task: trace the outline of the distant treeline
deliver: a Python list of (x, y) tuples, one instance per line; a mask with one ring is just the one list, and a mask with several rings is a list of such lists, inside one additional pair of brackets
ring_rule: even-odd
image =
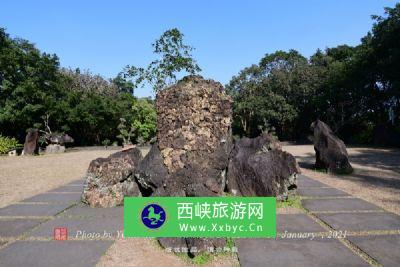
[(308, 59), (292, 49), (288, 52), (280, 51), (265, 55), (258, 64), (246, 68), (233, 78), (226, 87), (234, 99), (234, 132), (239, 135), (256, 136), (263, 130), (275, 131), (280, 139), (305, 139), (310, 133), (310, 123), (317, 118), (329, 124), (336, 133), (350, 143), (400, 145), (400, 3), (393, 8), (385, 8), (385, 16), (372, 16), (375, 22), (370, 32), (361, 39), (361, 44), (355, 47), (343, 45), (318, 51)]
[[(393, 8), (385, 8), (385, 16), (373, 16), (375, 22), (370, 32), (361, 39), (361, 44), (355, 47), (343, 45), (318, 51), (308, 59), (295, 50), (281, 51), (266, 55), (256, 64), (243, 70), (225, 86), (234, 99), (234, 114), (233, 132), (238, 135), (255, 136), (265, 130), (274, 131), (281, 140), (305, 140), (310, 133), (310, 123), (318, 118), (328, 123), (337, 134), (349, 143), (400, 145), (400, 3)], [(153, 85), (155, 91), (165, 88), (168, 80), (175, 81), (177, 73), (184, 71), (193, 74), (201, 71), (190, 53), (193, 47), (183, 44), (183, 34), (176, 28), (166, 31), (153, 45), (154, 51), (161, 59), (154, 61), (146, 68), (129, 67), (113, 79), (107, 80), (91, 73), (61, 68), (57, 56), (42, 53), (32, 44), (25, 40), (11, 37), (0, 27), (0, 135), (15, 137), (22, 142), (28, 128), (35, 127), (44, 130), (47, 122), (52, 131), (69, 133), (75, 140), (75, 145), (109, 144), (118, 140), (117, 136), (132, 136), (133, 142), (146, 141), (155, 136), (156, 118), (153, 100), (137, 99), (133, 96), (133, 90), (144, 81)]]
[(92, 74), (86, 71), (64, 69), (60, 68), (58, 56), (42, 53), (32, 44), (25, 40), (10, 37), (4, 29), (0, 28), (0, 134), (4, 136), (15, 137), (22, 143), (24, 139), (28, 128), (37, 128), (44, 130), (47, 118), (50, 129), (55, 132), (65, 132), (71, 135), (75, 140), (75, 145), (89, 145), (121, 141), (116, 138), (119, 133), (118, 126), (122, 117), (135, 127), (135, 138), (148, 139), (155, 135), (155, 113), (154, 106), (151, 100), (143, 99), (136, 99), (133, 95), (134, 85), (119, 75), (111, 80), (106, 80), (100, 76)]

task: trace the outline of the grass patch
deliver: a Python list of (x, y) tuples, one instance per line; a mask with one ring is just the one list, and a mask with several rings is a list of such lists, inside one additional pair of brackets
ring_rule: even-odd
[[(219, 252), (216, 254), (204, 251), (200, 253), (194, 257), (190, 257), (188, 253), (181, 253), (183, 252), (177, 253), (173, 253), (180, 258), (185, 262), (189, 264), (202, 266), (203, 265), (210, 263), (214, 260), (215, 257), (224, 257), (229, 256), (233, 254), (232, 252), (227, 252), (223, 251)], [(226, 238), (226, 244), (225, 246), (230, 248), (231, 250), (235, 245), (233, 239), (234, 238)]]
[(314, 168), (314, 171), (317, 172), (327, 174), (328, 172), (328, 170), (323, 168), (317, 169), (318, 168)]
[(233, 240), (234, 239), (229, 237), (227, 238), (226, 239), (226, 247), (230, 248), (231, 250), (235, 245)]
[(211, 254), (207, 253), (201, 253), (192, 259), (193, 264), (200, 265), (204, 265), (212, 261), (213, 260), (213, 256)]
[(289, 195), (288, 199), (284, 201), (277, 201), (276, 204), (276, 208), (289, 208), (287, 207), (295, 208), (303, 210), (304, 209), (301, 203), (301, 199), (300, 196), (296, 195)]
[(186, 253), (173, 253), (180, 258), (185, 262), (189, 264), (196, 265), (204, 265), (213, 261), (213, 255), (209, 253), (203, 252), (192, 258)]

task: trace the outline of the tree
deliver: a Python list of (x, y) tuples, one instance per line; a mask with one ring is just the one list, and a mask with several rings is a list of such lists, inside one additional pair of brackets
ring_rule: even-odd
[(296, 108), (298, 101), (297, 93), (299, 88), (303, 83), (303, 78), (299, 69), (307, 65), (307, 60), (294, 50), (288, 52), (278, 51), (272, 54), (268, 54), (263, 57), (258, 65), (254, 65), (241, 71), (238, 76), (234, 76), (231, 81), (226, 87), (228, 91), (234, 99), (233, 109), (234, 113), (234, 129), (236, 133), (251, 136), (256, 136), (267, 127), (274, 128), (279, 136), (290, 137), (293, 122), (298, 114)]
[(94, 75), (88, 71), (64, 69), (60, 68), (57, 56), (42, 53), (32, 44), (25, 40), (10, 38), (4, 29), (0, 29), (0, 134), (17, 137), (20, 142), (24, 140), (27, 128), (43, 128), (43, 116), (51, 117), (47, 124), (55, 132), (65, 132), (71, 135), (75, 140), (74, 145), (85, 145), (100, 144), (103, 139), (115, 140), (118, 133), (119, 118), (126, 117), (132, 122), (132, 106), (136, 100), (131, 93), (128, 82), (123, 86), (124, 80), (118, 78), (111, 82), (98, 75)]
[(157, 119), (156, 110), (154, 104), (151, 100), (145, 98), (141, 99), (138, 99), (133, 103), (131, 112), (132, 114), (132, 118), (131, 125), (135, 130), (137, 138), (136, 140), (138, 143), (138, 139), (141, 139), (143, 141), (148, 141), (155, 136), (156, 132), (156, 117)]
[(201, 71), (200, 67), (196, 63), (191, 54), (194, 48), (188, 45), (184, 44), (183, 39), (184, 35), (176, 28), (173, 28), (164, 32), (159, 39), (152, 44), (155, 54), (159, 56), (159, 58), (153, 61), (145, 68), (130, 66), (129, 65), (124, 69), (123, 73), (124, 78), (131, 78), (135, 86), (143, 85), (146, 83), (150, 84), (155, 92), (161, 90), (177, 81), (177, 74), (188, 73), (193, 75)]

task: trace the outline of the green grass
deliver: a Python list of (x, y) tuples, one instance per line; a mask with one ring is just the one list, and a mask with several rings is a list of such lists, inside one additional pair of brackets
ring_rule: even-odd
[(300, 196), (296, 195), (290, 195), (287, 200), (283, 201), (277, 201), (277, 203), (276, 207), (279, 208), (285, 208), (290, 207), (299, 209), (303, 209), (303, 207), (301, 203), (301, 199)]
[(322, 169), (324, 168), (318, 169), (315, 168), (314, 170), (315, 172), (326, 173), (324, 174), (328, 173), (327, 169)]
[(192, 263), (198, 265), (204, 265), (212, 261), (213, 260), (213, 256), (209, 253), (201, 253), (192, 259)]
[(235, 245), (233, 240), (234, 239), (229, 237), (227, 238), (226, 239), (226, 247), (230, 248), (231, 250)]
[[(209, 263), (213, 261), (215, 256), (225, 256), (231, 254), (231, 252), (219, 252), (218, 254), (214, 254), (207, 252), (202, 252), (192, 258), (186, 253), (173, 253), (176, 255), (180, 258), (187, 263), (201, 266)], [(232, 238), (226, 238), (226, 247), (229, 247), (231, 250), (235, 245)]]

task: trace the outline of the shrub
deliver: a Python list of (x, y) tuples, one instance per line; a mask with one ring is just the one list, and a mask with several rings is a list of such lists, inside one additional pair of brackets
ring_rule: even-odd
[(0, 135), (0, 154), (4, 154), (7, 153), (12, 150), (17, 148), (22, 147), (22, 145), (18, 143), (18, 141), (14, 138), (5, 137)]

